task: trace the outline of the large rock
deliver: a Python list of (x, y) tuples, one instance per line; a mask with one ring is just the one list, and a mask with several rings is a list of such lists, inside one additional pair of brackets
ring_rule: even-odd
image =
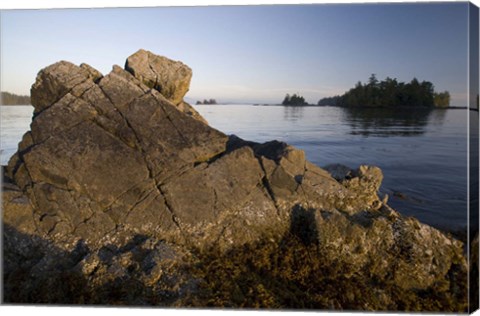
[(181, 62), (171, 60), (162, 56), (156, 55), (148, 51), (141, 49), (126, 59), (125, 69), (147, 86), (158, 90), (163, 96), (176, 105), (182, 102), (184, 96), (188, 91), (192, 74), (192, 70), (187, 66)]
[(162, 56), (159, 56), (145, 50), (141, 49), (126, 59), (125, 70), (129, 72), (137, 79), (148, 87), (158, 91), (169, 101), (175, 105), (183, 112), (205, 123), (204, 119), (192, 106), (182, 99), (188, 91), (192, 74), (192, 70), (186, 65), (179, 61), (174, 61)]
[[(414, 219), (403, 217), (378, 197), (378, 192), (383, 176), (380, 168), (361, 165), (357, 171), (340, 166), (328, 168), (335, 176), (307, 161), (304, 152), (284, 143), (276, 141), (260, 144), (225, 135), (207, 125), (182, 99), (188, 88), (192, 71), (184, 64), (141, 50), (127, 59), (126, 70), (116, 66), (105, 77), (88, 65), (77, 66), (63, 61), (41, 70), (32, 89), (32, 103), (36, 109), (32, 123), (6, 169), (3, 202), (5, 233), (6, 301), (74, 303), (120, 303), (98, 294), (107, 289), (122, 289), (128, 292), (119, 294), (127, 304), (181, 304), (186, 297), (204, 297), (200, 285), (206, 280), (202, 274), (185, 268), (198, 266), (202, 253), (213, 251), (221, 254), (265, 241), (282, 245), (285, 238), (298, 238), (303, 244), (317, 247), (309, 254), (335, 267), (338, 263), (349, 267), (340, 278), (367, 273), (371, 280), (388, 280), (402, 291), (429, 291), (440, 282), (449, 282), (467, 268), (461, 243)], [(71, 284), (48, 278), (54, 274), (67, 279)], [(58, 291), (41, 292), (44, 286), (58, 287)], [(130, 293), (131, 282), (142, 287)], [(156, 296), (147, 291), (159, 291)]]

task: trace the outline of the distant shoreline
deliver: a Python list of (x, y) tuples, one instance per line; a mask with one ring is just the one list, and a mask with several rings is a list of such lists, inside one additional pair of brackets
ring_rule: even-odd
[[(460, 106), (438, 107), (412, 107), (408, 106), (382, 107), (369, 106), (351, 107), (346, 107), (331, 105), (319, 105), (315, 104), (295, 105), (270, 104), (262, 103), (264, 104), (256, 103), (224, 103), (226, 104), (218, 103), (214, 104), (215, 105), (224, 105), (226, 106), (231, 105), (235, 105), (239, 104), (253, 106), (279, 106), (292, 108), (301, 107), (338, 107), (343, 108), (366, 109), (372, 109), (376, 108), (381, 109), (441, 109), (460, 110), (469, 109), (467, 106)], [(16, 106), (33, 106), (30, 104), (1, 104), (1, 106), (15, 107)], [(470, 108), (473, 111), (480, 111), (474, 108)], [(195, 104), (198, 105), (207, 105), (205, 104)]]
[(12, 106), (10, 107), (21, 106), (33, 106), (30, 104), (1, 104), (1, 106), (10, 106), (8, 107)]
[[(358, 109), (376, 109), (374, 108), (381, 109), (470, 109), (466, 106), (460, 106), (438, 107), (427, 107), (405, 106), (387, 106), (383, 107), (373, 106), (366, 106), (348, 107), (332, 105), (319, 105), (315, 104), (295, 105), (272, 104), (253, 104), (253, 106), (273, 106), (292, 107), (290, 108), (299, 107), (335, 107), (339, 108)], [(478, 109), (471, 108), (470, 110), (478, 111)]]

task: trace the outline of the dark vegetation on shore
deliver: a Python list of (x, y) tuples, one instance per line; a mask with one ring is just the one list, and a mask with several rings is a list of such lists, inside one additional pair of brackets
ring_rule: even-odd
[(286, 95), (283, 101), (282, 100), (282, 105), (308, 105), (308, 104), (303, 97), (297, 94), (294, 94), (290, 96), (291, 95), (287, 94)]
[(316, 309), (390, 311), (400, 310), (405, 311), (435, 311), (450, 312), (466, 310), (466, 290), (464, 271), (452, 269), (451, 274), (458, 283), (439, 282), (424, 290), (403, 289), (392, 279), (371, 278), (368, 268), (363, 273), (353, 272), (354, 269), (340, 260), (335, 260), (322, 256), (322, 246), (310, 240), (305, 232), (301, 228), (287, 235), (277, 244), (265, 240), (233, 249), (225, 254), (214, 251), (201, 253), (202, 265), (196, 266), (195, 274), (204, 280), (202, 291), (206, 297), (197, 297), (184, 302), (186, 306), (277, 308), (282, 309)]
[(205, 99), (202, 101), (198, 100), (197, 102), (196, 100), (196, 105), (210, 105), (217, 104), (217, 101), (214, 99), (208, 99), (210, 100)]
[[(26, 289), (21, 286), (29, 282), (30, 274), (28, 268), (18, 267), (15, 272), (4, 275), (7, 285), (4, 298), (5, 302), (48, 304), (73, 304), (129, 306), (151, 306), (219, 308), (306, 309), (322, 310), (421, 311), (454, 312), (467, 311), (467, 273), (458, 266), (453, 266), (449, 274), (453, 281), (441, 280), (426, 289), (418, 290), (401, 288), (394, 280), (394, 274), (383, 278), (371, 278), (368, 267), (359, 273), (356, 269), (341, 260), (322, 255), (324, 247), (314, 241), (301, 227), (297, 227), (278, 242), (272, 242), (266, 239), (236, 247), (224, 253), (213, 247), (209, 249), (197, 249), (188, 261), (167, 263), (158, 281), (148, 285), (142, 280), (141, 263), (147, 255), (135, 248), (135, 243), (143, 241), (146, 237), (136, 236), (129, 246), (125, 246), (125, 251), (130, 250), (137, 263), (128, 268), (131, 273), (102, 284), (96, 284), (77, 269), (61, 270), (49, 275), (44, 275), (35, 281), (35, 286)], [(72, 265), (89, 250), (80, 243), (72, 253), (63, 253), (61, 265)], [(38, 247), (46, 242), (34, 237), (32, 247)], [(15, 232), (17, 239), (33, 238)], [(182, 296), (174, 289), (183, 288)], [(8, 232), (13, 229), (7, 225)]]
[(1, 92), (1, 100), (0, 104), (3, 105), (27, 105), (31, 104), (30, 97), (31, 96), (19, 95), (14, 94), (7, 92)]
[(384, 81), (379, 81), (373, 73), (367, 83), (358, 82), (354, 88), (339, 96), (329, 97), (319, 100), (318, 105), (325, 105), (349, 107), (430, 107), (448, 107), (450, 103), (450, 95), (448, 91), (440, 92), (435, 92), (433, 83), (426, 81), (419, 82), (415, 77), (410, 83), (399, 82), (395, 79), (387, 77)]

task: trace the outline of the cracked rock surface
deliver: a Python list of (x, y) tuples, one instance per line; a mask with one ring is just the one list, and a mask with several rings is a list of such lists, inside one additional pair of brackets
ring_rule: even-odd
[[(399, 289), (407, 291), (425, 290), (440, 282), (453, 282), (451, 278), (465, 272), (466, 266), (461, 243), (412, 218), (404, 218), (377, 196), (383, 176), (379, 168), (365, 165), (354, 171), (344, 167), (327, 171), (307, 161), (304, 152), (277, 140), (261, 144), (226, 135), (210, 126), (184, 99), (193, 72), (184, 64), (141, 50), (128, 58), (124, 69), (117, 66), (106, 76), (86, 64), (78, 66), (63, 60), (40, 71), (30, 93), (35, 108), (30, 130), (24, 136), (4, 173), (3, 202), (5, 295), (8, 302), (22, 302), (181, 305), (184, 298), (201, 296), (205, 278), (181, 267), (198, 264), (202, 252), (214, 250), (223, 253), (264, 240), (277, 244), (287, 236), (295, 236), (305, 244), (316, 244), (316, 252), (310, 255), (325, 258), (326, 262), (339, 262), (350, 267), (344, 276), (368, 273), (370, 279), (391, 280)], [(132, 278), (150, 292), (129, 293), (122, 302), (105, 296), (89, 296), (82, 292), (116, 288), (128, 291)], [(59, 291), (37, 294), (47, 286), (56, 286), (52, 273), (70, 280)]]

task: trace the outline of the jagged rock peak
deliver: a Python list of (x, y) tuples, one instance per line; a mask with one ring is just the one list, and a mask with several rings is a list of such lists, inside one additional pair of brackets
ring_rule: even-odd
[[(157, 91), (181, 111), (202, 122), (207, 123), (203, 117), (189, 104), (182, 99), (188, 91), (192, 74), (191, 69), (182, 63), (152, 53), (142, 49), (126, 59), (125, 67), (126, 71), (115, 65), (113, 72), (134, 84), (143, 90), (153, 89)], [(79, 66), (67, 61), (60, 61), (41, 70), (37, 76), (36, 80), (31, 89), (31, 101), (37, 114), (66, 95), (71, 94), (77, 96), (95, 83), (99, 83), (103, 79), (103, 75), (99, 71), (87, 64), (83, 63)]]
[(189, 89), (190, 81), (192, 77), (192, 70), (186, 65), (179, 61), (174, 61), (165, 57), (153, 54), (152, 52), (141, 49), (126, 59), (125, 69), (129, 72), (136, 78), (149, 87), (157, 90), (170, 101), (176, 105), (182, 102), (183, 98)]

